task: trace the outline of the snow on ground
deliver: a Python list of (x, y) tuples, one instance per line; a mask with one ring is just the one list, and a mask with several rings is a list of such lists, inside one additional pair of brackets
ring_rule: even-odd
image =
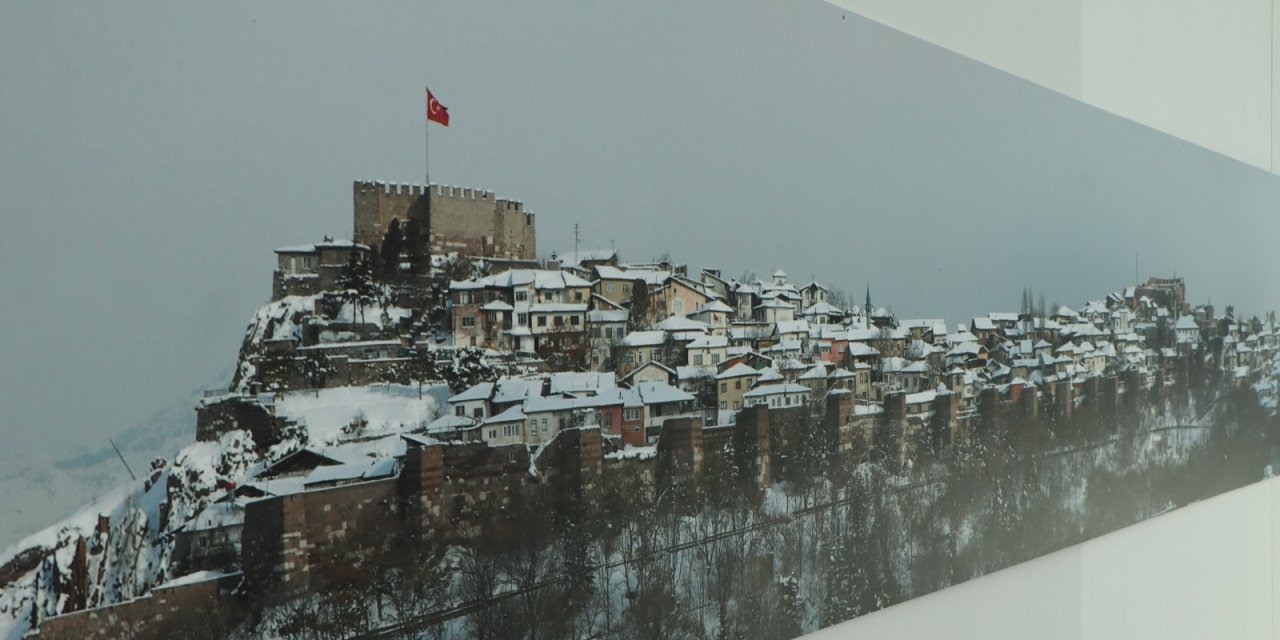
[(51, 548), (57, 545), (61, 532), (76, 530), (86, 532), (91, 531), (96, 524), (99, 514), (109, 514), (118, 511), (122, 504), (140, 488), (140, 482), (122, 484), (111, 489), (85, 503), (73, 513), (60, 521), (22, 539), (0, 552), (0, 565), (7, 563), (22, 551), (34, 547), (42, 547)]
[[(361, 387), (345, 387), (322, 389), (317, 393), (310, 391), (287, 392), (278, 396), (275, 403), (276, 415), (293, 419), (307, 427), (311, 445), (324, 446), (355, 438), (391, 434), (423, 427), (448, 410), (447, 399), (451, 393), (446, 385), (423, 387), (421, 400), (416, 385), (378, 384)], [(366, 426), (360, 434), (345, 434), (342, 429), (358, 420), (365, 422)]]
[(628, 445), (622, 449), (606, 454), (604, 458), (622, 460), (628, 459), (641, 460), (647, 460), (656, 456), (657, 452), (657, 445), (641, 446), (634, 446)]

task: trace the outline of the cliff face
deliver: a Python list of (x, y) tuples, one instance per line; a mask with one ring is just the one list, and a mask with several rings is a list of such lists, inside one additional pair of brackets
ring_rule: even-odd
[(243, 476), (260, 459), (247, 432), (239, 431), (226, 434), (216, 442), (195, 443), (183, 449), (172, 461), (155, 460), (145, 478), (108, 492), (67, 519), (19, 543), (0, 558), (0, 638), (18, 638), (24, 630), (46, 618), (68, 612), (106, 606), (140, 597), (173, 578), (171, 564), (174, 535), (206, 508), (219, 489)]

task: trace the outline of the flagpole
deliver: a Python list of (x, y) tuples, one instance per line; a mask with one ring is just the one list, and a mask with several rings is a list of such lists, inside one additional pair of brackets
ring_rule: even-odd
[(421, 90), (426, 92), (426, 96), (421, 96), (429, 102), (426, 106), (426, 118), (422, 119), (422, 123), (426, 128), (422, 130), (422, 161), (422, 168), (424, 168), (426, 175), (426, 192), (431, 193), (431, 106), (429, 96), (432, 94), (430, 88), (424, 86)]

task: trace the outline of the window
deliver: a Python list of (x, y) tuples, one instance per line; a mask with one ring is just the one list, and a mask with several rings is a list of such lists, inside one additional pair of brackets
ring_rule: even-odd
[(579, 326), (580, 322), (580, 318), (579, 317), (575, 315), (576, 316), (570, 316), (570, 325), (575, 326)]
[(490, 429), (489, 432), (489, 439), (494, 441), (497, 437), (497, 430), (495, 429)]
[(742, 381), (743, 380), (739, 379), (735, 381), (735, 389), (740, 390), (742, 387)]
[(720, 410), (727, 410), (727, 401), (720, 401), (719, 406)]
[(539, 316), (537, 319), (537, 326), (542, 327), (547, 327), (547, 320), (546, 316)]
[(701, 366), (703, 363), (703, 354), (695, 354), (693, 364), (696, 366)]
[(624, 411), (624, 418), (629, 421), (634, 421), (640, 419), (640, 408), (626, 408)]
[(459, 304), (469, 304), (469, 294), (465, 291), (461, 291), (459, 294)]
[(465, 415), (465, 407), (460, 405), (455, 408), (455, 415), (460, 417)]
[(720, 385), (720, 392), (722, 393), (726, 393), (727, 391), (727, 382), (721, 382)]
[(741, 409), (742, 405), (742, 401), (734, 401), (733, 404), (733, 408), (735, 411)]
[(622, 291), (624, 295), (629, 295), (631, 292), (631, 285), (627, 284), (623, 284), (622, 287)]
[(575, 302), (582, 302), (583, 296), (582, 292), (579, 290), (580, 291), (575, 291), (574, 294), (573, 298)]
[(513, 437), (519, 435), (519, 429), (520, 425), (516, 424), (514, 425), (505, 425), (503, 428), (505, 438), (506, 437)]
[(525, 313), (521, 313), (517, 315), (517, 324), (523, 326), (527, 326), (529, 323), (529, 314)]
[(524, 291), (518, 291), (514, 293), (514, 298), (516, 302), (526, 302), (528, 299), (528, 293)]
[(554, 323), (556, 326), (560, 326), (564, 325), (564, 320), (563, 316), (558, 315), (554, 317)]
[(606, 288), (606, 292), (611, 294), (615, 292), (615, 287), (614, 283), (607, 283)]
[(462, 318), (462, 326), (465, 328), (471, 328), (475, 326), (475, 318), (472, 316), (466, 316)]
[(474, 418), (483, 418), (484, 412), (483, 406), (474, 408), (472, 413)]

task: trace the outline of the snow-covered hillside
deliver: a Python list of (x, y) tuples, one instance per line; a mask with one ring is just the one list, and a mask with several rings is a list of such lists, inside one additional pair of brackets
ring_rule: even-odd
[(381, 384), (279, 394), (272, 403), (277, 416), (288, 418), (302, 426), (298, 436), (260, 451), (247, 431), (231, 431), (215, 442), (194, 442), (184, 447), (170, 460), (156, 460), (140, 481), (122, 483), (87, 504), (67, 518), (0, 551), (0, 640), (16, 640), (30, 627), (33, 606), (41, 618), (65, 611), (80, 579), (87, 584), (83, 606), (93, 607), (126, 601), (175, 578), (170, 563), (175, 533), (190, 525), (206, 507), (225, 493), (224, 487), (246, 483), (265, 465), (305, 445), (317, 446), (352, 460), (382, 461), (397, 453), (398, 433), (421, 428), (438, 414), (448, 387), (428, 387), (420, 400), (416, 386)]

